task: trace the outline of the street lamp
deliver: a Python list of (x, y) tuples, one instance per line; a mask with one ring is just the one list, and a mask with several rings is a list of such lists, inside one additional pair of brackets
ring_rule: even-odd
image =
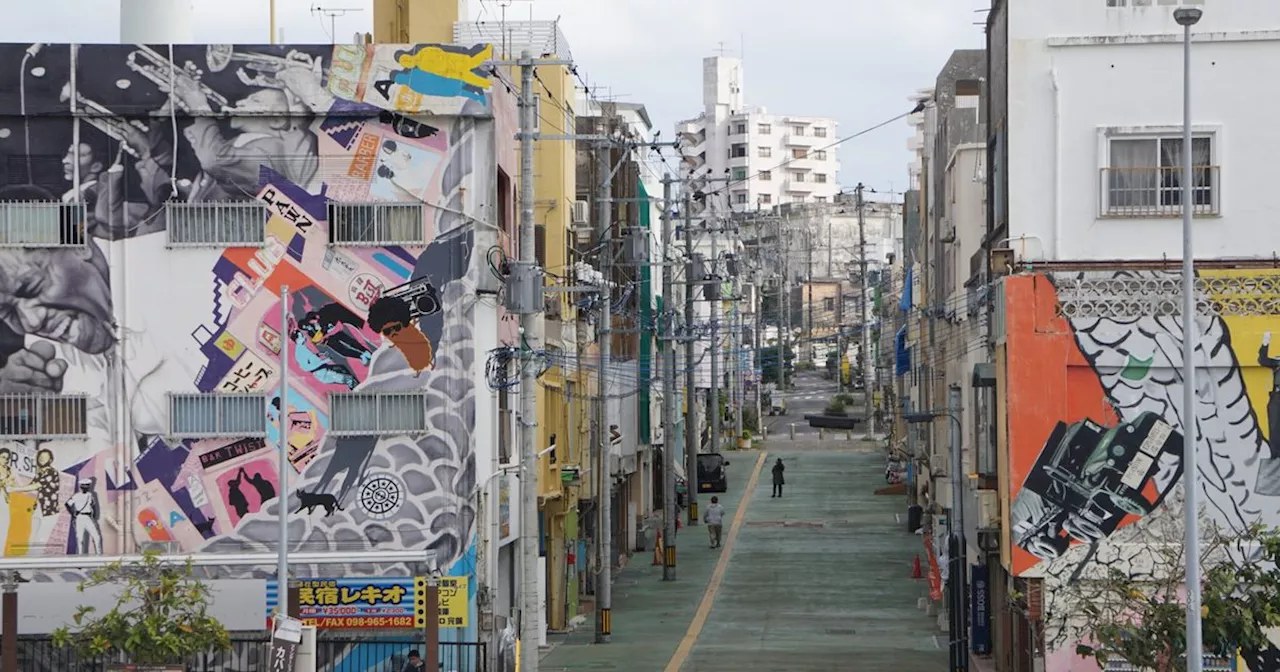
[(944, 416), (951, 419), (949, 470), (952, 499), (951, 514), (948, 518), (949, 612), (949, 636), (950, 672), (967, 672), (969, 668), (968, 661), (968, 634), (965, 566), (966, 546), (964, 538), (962, 483), (963, 466), (961, 445), (962, 423), (956, 414), (960, 411), (960, 386), (954, 384), (949, 387), (948, 409), (904, 414), (904, 420), (909, 423), (927, 423)]
[(1202, 18), (1202, 10), (1193, 6), (1175, 9), (1174, 20), (1183, 27), (1183, 126), (1181, 192), (1183, 246), (1182, 258), (1183, 328), (1183, 407), (1182, 412), (1184, 440), (1183, 466), (1186, 539), (1186, 643), (1188, 672), (1202, 672), (1203, 662), (1198, 523), (1198, 474), (1194, 352), (1195, 348), (1195, 289), (1193, 239), (1193, 164), (1191, 110), (1191, 28)]

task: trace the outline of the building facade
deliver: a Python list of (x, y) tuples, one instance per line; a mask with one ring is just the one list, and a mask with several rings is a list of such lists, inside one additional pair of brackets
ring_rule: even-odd
[[(996, 382), (992, 425), (1000, 488), (1001, 557), (990, 582), (994, 592), (1006, 581), (1013, 593), (992, 596), (995, 663), (1000, 670), (1096, 670), (1097, 664), (1076, 656), (1076, 645), (1085, 635), (1067, 584), (1104, 568), (1130, 569), (1154, 555), (1152, 545), (1179, 544), (1183, 471), (1195, 467), (1201, 478), (1202, 520), (1229, 526), (1278, 522), (1270, 400), (1273, 371), (1268, 343), (1274, 310), (1276, 233), (1268, 226), (1264, 163), (1280, 132), (1240, 92), (1248, 83), (1265, 81), (1280, 62), (1280, 35), (1268, 28), (1280, 20), (1280, 7), (1238, 0), (1204, 5), (1204, 18), (1192, 30), (1192, 146), (1182, 147), (1182, 30), (1168, 4), (1100, 2), (1068, 11), (1052, 2), (994, 3), (988, 21), (988, 220), (985, 264), (990, 277), (991, 352)], [(1191, 179), (1197, 268), (1197, 461), (1184, 461), (1185, 420), (1181, 416), (1182, 321), (1180, 280), (1182, 179)], [(1068, 466), (1102, 447), (1105, 435), (1127, 435), (1139, 448), (1114, 465), (1119, 471), (1083, 488), (1084, 475)], [(1275, 646), (1263, 651), (1242, 651), (1237, 669), (1272, 670)], [(1192, 151), (1193, 174), (1184, 177), (1180, 162), (1186, 149)]]
[(717, 192), (718, 203), (737, 213), (786, 203), (832, 202), (840, 191), (838, 180), (839, 163), (835, 146), (838, 137), (836, 120), (822, 117), (771, 114), (764, 107), (745, 105), (742, 60), (734, 57), (719, 56), (705, 58), (703, 62), (703, 109), (699, 116), (677, 123), (676, 134), (682, 145), (681, 173), (693, 191)]
[[(409, 45), (38, 45), (0, 45), (13, 97), (0, 113), (0, 220), (8, 306), (0, 396), (7, 506), (2, 509), (5, 556), (126, 555), (155, 544), (190, 552), (265, 552), (277, 546), (276, 512), (283, 503), (293, 509), (290, 544), (295, 551), (434, 549), (440, 567), (468, 596), (452, 615), (443, 639), (476, 640), (476, 546), (512, 524), (483, 488), (493, 480), (496, 413), (485, 390), (484, 355), (515, 336), (504, 324), (481, 250), (510, 248), (515, 106), (482, 66), (491, 46)], [(412, 586), (415, 566), (356, 567), (340, 564), (296, 568), (299, 576), (347, 582), (400, 576)], [(276, 592), (261, 579), (267, 568), (229, 568), (251, 584), (237, 629), (261, 629)], [(276, 465), (282, 424), (288, 428), (288, 501)], [(413, 615), (381, 625), (413, 630)], [(347, 627), (323, 616), (321, 627)]]

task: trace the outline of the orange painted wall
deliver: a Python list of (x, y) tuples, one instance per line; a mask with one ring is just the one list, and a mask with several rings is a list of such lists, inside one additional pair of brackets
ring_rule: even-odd
[[(1058, 422), (1072, 423), (1087, 418), (1106, 424), (1118, 419), (1108, 403), (1096, 375), (1078, 350), (1071, 330), (1065, 319), (1057, 315), (1057, 296), (1053, 285), (1046, 275), (1033, 274), (1005, 278), (1006, 318), (1006, 396), (1008, 444), (1008, 501), (1012, 501)], [(1010, 546), (1011, 572), (1020, 576), (1041, 561), (1020, 547)]]

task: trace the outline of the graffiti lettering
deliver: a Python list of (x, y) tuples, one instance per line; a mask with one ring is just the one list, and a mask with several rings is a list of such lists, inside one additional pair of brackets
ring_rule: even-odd
[(267, 235), (263, 247), (255, 252), (254, 256), (248, 263), (250, 270), (255, 273), (255, 277), (251, 278), (238, 271), (228, 287), (228, 294), (233, 303), (240, 308), (246, 307), (263, 285), (287, 252), (286, 246), (274, 236)]
[(377, 135), (366, 134), (361, 136), (348, 171), (348, 176), (364, 181), (371, 180), (376, 162), (378, 149), (381, 141)]
[(349, 295), (353, 306), (362, 311), (368, 311), (370, 306), (380, 297), (384, 286), (381, 280), (371, 274), (358, 274), (349, 285)]
[[(267, 447), (265, 440), (261, 438), (248, 438), (205, 452), (199, 456), (201, 466), (206, 469)], [(204, 489), (202, 485), (200, 489), (202, 497), (204, 494)]]
[(292, 224), (301, 232), (305, 233), (315, 222), (300, 208), (285, 196), (277, 191), (274, 187), (268, 186), (263, 192), (261, 199), (270, 206), (269, 209), (278, 214)]
[(391, 100), (390, 89), (395, 83), (393, 80), (387, 79), (386, 79), (375, 82), (373, 88), (381, 94), (383, 98), (389, 101)]
[(246, 357), (241, 362), (240, 366), (232, 371), (223, 381), (219, 389), (224, 392), (252, 392), (263, 388), (272, 372), (264, 363)]

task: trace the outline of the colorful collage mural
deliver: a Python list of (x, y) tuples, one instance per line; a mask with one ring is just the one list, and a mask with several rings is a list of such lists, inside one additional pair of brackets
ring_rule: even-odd
[[(1182, 324), (1177, 273), (1128, 271), (1025, 275), (1006, 279), (1007, 339), (1002, 348), (1007, 370), (1009, 504), (1007, 508), (1011, 571), (1017, 575), (1044, 578), (1046, 592), (1091, 570), (1090, 565), (1135, 562), (1150, 542), (1159, 516), (1181, 517), (1184, 423), (1182, 415)], [(1196, 387), (1201, 517), (1237, 529), (1254, 521), (1280, 524), (1280, 344), (1272, 345), (1272, 329), (1280, 334), (1280, 271), (1208, 270), (1199, 272)], [(1242, 652), (1252, 672), (1280, 669), (1280, 651)], [(1046, 669), (1086, 669), (1074, 656), (1074, 642), (1061, 642)], [(1050, 597), (1046, 608), (1063, 607)]]
[[(0, 126), (0, 200), (82, 202), (87, 245), (47, 248), (0, 247), (0, 393), (85, 394), (88, 404), (88, 440), (0, 440), (0, 533), (6, 555), (107, 554), (132, 551), (143, 541), (174, 541), (187, 550), (255, 552), (274, 549), (280, 476), (275, 452), (282, 423), (288, 423), (294, 547), (311, 551), (432, 547), (454, 576), (473, 571), (475, 518), (473, 273), (475, 226), (463, 213), (494, 206), (498, 169), (514, 175), (514, 100), (489, 82), (489, 46), (0, 45)], [(166, 244), (166, 202), (255, 201), (270, 211), (264, 246), (169, 249)], [(168, 393), (265, 392), (269, 431), (264, 438), (191, 439), (169, 435)], [(426, 391), (429, 432), (402, 436), (330, 436), (330, 392)], [(332, 202), (425, 202), (425, 246), (331, 246), (326, 204)], [(310, 567), (304, 575), (373, 574), (385, 567)], [(290, 358), (289, 398), (279, 399), (281, 358)], [(287, 320), (281, 320), (280, 286), (291, 289)], [(270, 567), (244, 573), (265, 577)]]

